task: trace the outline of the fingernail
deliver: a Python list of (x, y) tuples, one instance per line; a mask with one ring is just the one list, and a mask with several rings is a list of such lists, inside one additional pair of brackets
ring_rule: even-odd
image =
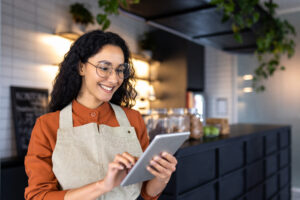
[(150, 163), (150, 164), (154, 165), (152, 164), (155, 164), (155, 161), (151, 160)]
[(159, 160), (159, 157), (157, 156), (154, 157), (155, 160)]
[(165, 156), (168, 154), (165, 152), (163, 152), (162, 155)]

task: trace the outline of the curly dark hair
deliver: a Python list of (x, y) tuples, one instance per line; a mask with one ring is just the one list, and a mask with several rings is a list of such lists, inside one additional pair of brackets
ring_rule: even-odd
[[(59, 72), (54, 81), (54, 85), (51, 94), (51, 99), (49, 105), (49, 111), (52, 112), (62, 109), (74, 100), (77, 96), (81, 87), (82, 82), (82, 78), (79, 73), (79, 69), (80, 63), (86, 63), (88, 59), (100, 51), (103, 46), (108, 45), (114, 45), (120, 47), (123, 51), (125, 62), (131, 63), (130, 58), (130, 54), (129, 49), (125, 41), (117, 34), (110, 32), (104, 32), (99, 30), (95, 30), (87, 33), (78, 38), (71, 47), (69, 51), (65, 56), (63, 61), (59, 64), (60, 68)], [(124, 79), (121, 85), (111, 98), (110, 102), (119, 105), (127, 107), (133, 107), (137, 93), (132, 84), (135, 80), (134, 79), (134, 70), (132, 66), (133, 65), (129, 65), (130, 69), (130, 74), (128, 78)]]

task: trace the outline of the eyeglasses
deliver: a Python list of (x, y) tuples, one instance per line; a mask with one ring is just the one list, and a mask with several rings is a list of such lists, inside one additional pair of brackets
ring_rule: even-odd
[(129, 77), (130, 75), (130, 66), (128, 63), (124, 63), (120, 65), (115, 69), (113, 69), (112, 65), (113, 64), (107, 61), (102, 61), (97, 64), (98, 65), (93, 64), (88, 61), (87, 62), (96, 68), (96, 72), (98, 76), (102, 78), (106, 78), (110, 76), (113, 70), (115, 70), (116, 75), (121, 79), (125, 79)]

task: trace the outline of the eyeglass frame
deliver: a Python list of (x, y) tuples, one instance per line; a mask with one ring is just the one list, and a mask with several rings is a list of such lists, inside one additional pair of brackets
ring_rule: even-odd
[[(111, 63), (107, 61), (101, 61), (97, 63), (99, 64), (104, 63), (109, 64), (109, 68), (107, 69), (109, 69), (108, 73), (110, 73), (106, 76), (103, 76), (99, 75), (98, 70), (100, 67), (88, 61), (85, 61), (96, 68), (96, 73), (99, 77), (103, 78), (107, 78), (111, 75), (113, 70), (114, 70), (118, 78), (123, 80), (129, 77), (130, 75), (130, 64), (128, 63), (124, 63), (119, 65), (118, 68), (114, 69), (112, 66), (112, 63)], [(123, 74), (124, 77), (120, 77), (119, 73), (116, 71), (119, 67), (121, 65), (128, 65), (123, 67), (126, 69), (124, 69)], [(128, 74), (129, 75), (125, 76), (125, 73), (124, 73), (127, 69), (128, 70)]]

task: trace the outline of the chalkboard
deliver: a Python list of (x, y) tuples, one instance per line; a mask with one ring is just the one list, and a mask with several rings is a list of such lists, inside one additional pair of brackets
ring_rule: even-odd
[(48, 109), (48, 89), (27, 88), (21, 87), (17, 87), (11, 86), (11, 101), (13, 117), (14, 130), (15, 130), (17, 146), (18, 156), (23, 157), (26, 155), (31, 133), (37, 118), (42, 115), (46, 113)]

